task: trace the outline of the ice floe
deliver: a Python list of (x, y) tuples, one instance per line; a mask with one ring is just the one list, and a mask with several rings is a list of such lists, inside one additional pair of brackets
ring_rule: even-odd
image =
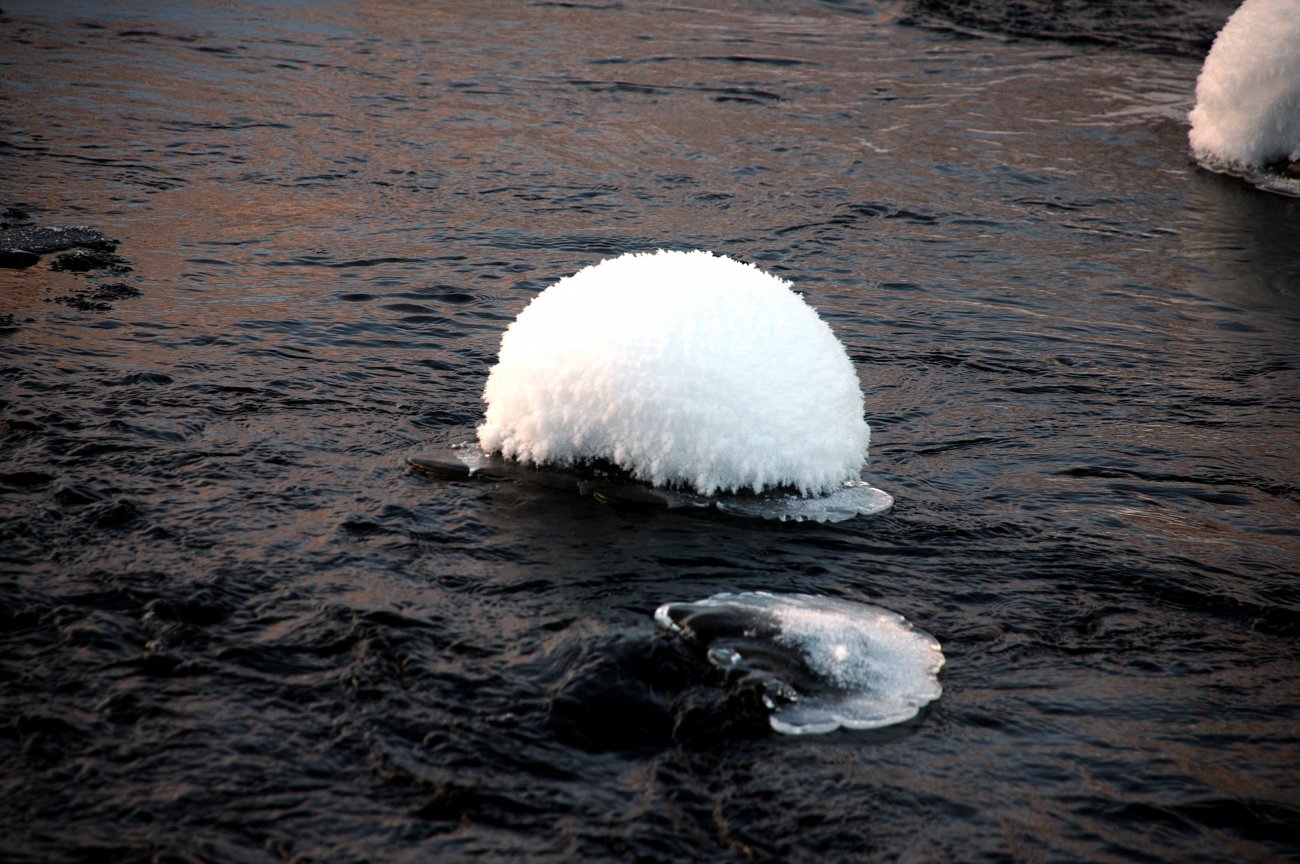
[(871, 729), (904, 722), (942, 694), (938, 678), (944, 659), (939, 642), (895, 612), (867, 604), (803, 594), (781, 595), (757, 592), (715, 595), (702, 601), (664, 604), (654, 613), (658, 624), (698, 645), (712, 664), (724, 670), (730, 678), (760, 688), (771, 713), (769, 720), (772, 729), (785, 734), (827, 733), (838, 728)]

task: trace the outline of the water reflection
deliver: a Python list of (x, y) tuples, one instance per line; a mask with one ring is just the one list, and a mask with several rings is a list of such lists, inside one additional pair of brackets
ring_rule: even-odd
[(1194, 266), (1191, 291), (1238, 307), (1271, 314), (1277, 328), (1294, 328), (1300, 321), (1300, 200), (1263, 192), (1236, 178), (1199, 170), (1189, 172), (1186, 214), (1187, 224), (1182, 236), (1183, 249)]

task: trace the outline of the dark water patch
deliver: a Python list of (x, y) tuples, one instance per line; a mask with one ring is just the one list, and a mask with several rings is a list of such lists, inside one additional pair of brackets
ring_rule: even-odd
[[(824, 220), (802, 223), (776, 229), (774, 233), (778, 236), (813, 229), (844, 227), (859, 227), (878, 219), (895, 220), (918, 225), (931, 225), (941, 221), (941, 217), (935, 214), (919, 212), (883, 204), (870, 203), (840, 205), (840, 210), (844, 211)], [(955, 225), (960, 223), (948, 217), (943, 221), (952, 221)]]
[(590, 79), (570, 78), (564, 82), (572, 87), (598, 93), (606, 93), (663, 96), (681, 91), (701, 93), (711, 95), (717, 100), (751, 102), (755, 104), (765, 104), (782, 101), (783, 96), (769, 90), (737, 85), (719, 85), (651, 84), (615, 80), (611, 81)]
[(70, 484), (65, 482), (59, 484), (53, 495), (53, 499), (64, 507), (77, 507), (103, 501), (107, 493), (93, 486)]
[(911, 0), (904, 23), (958, 33), (967, 32), (973, 35), (988, 33), (1072, 43), (1088, 44), (1198, 58), (1206, 54), (1217, 32), (1238, 4), (1233, 0), (1196, 0), (1186, 3), (1152, 0), (1129, 2), (985, 4), (971, 0)]
[[(471, 410), (462, 409), (456, 410), (445, 408), (440, 408), (424, 412), (419, 416), (408, 418), (408, 422), (412, 423), (415, 427), (431, 432), (440, 432), (448, 428), (462, 427), (471, 423), (477, 419), (477, 414)], [(436, 371), (444, 371), (438, 364), (429, 366)]]
[(133, 371), (120, 376), (103, 380), (104, 386), (117, 387), (132, 387), (137, 385), (164, 386), (174, 383), (174, 378), (167, 374), (159, 372), (141, 371)]
[(1191, 488), (1210, 486), (1220, 489), (1229, 489), (1235, 486), (1245, 486), (1272, 496), (1294, 499), (1300, 494), (1300, 488), (1288, 483), (1276, 482), (1267, 478), (1217, 474), (1201, 476), (1176, 474), (1165, 474), (1124, 467), (1095, 465), (1061, 469), (1058, 473), (1063, 476), (1083, 478), (1121, 479), (1125, 478), (1138, 480), (1155, 485), (1170, 485), (1176, 488)]
[(482, 298), (476, 295), (452, 289), (444, 288), (435, 286), (426, 293), (419, 296), (427, 296), (437, 302), (457, 306), (467, 305), (480, 302)]
[(774, 94), (759, 93), (754, 91), (745, 91), (738, 89), (728, 89), (721, 94), (713, 96), (714, 102), (725, 103), (762, 104), (764, 99), (777, 98)]
[(244, 52), (247, 50), (244, 46), (225, 46), (195, 45), (190, 49), (198, 52), (225, 55), (232, 55)]
[(1094, 207), (1102, 207), (1116, 203), (1113, 199), (1078, 200), (1074, 201), (1055, 199), (1047, 199), (1031, 197), (1016, 198), (1014, 203), (1037, 208), (1041, 208), (1052, 211), (1073, 212), (1090, 209)]
[(1186, 802), (1171, 808), (1174, 814), (1211, 829), (1227, 830), (1252, 842), (1283, 846), (1289, 843), (1300, 826), (1300, 808), (1282, 805), (1268, 801), (1242, 801), (1218, 797)]
[(0, 483), (13, 489), (26, 490), (38, 490), (46, 487), (54, 480), (53, 476), (39, 471), (15, 471), (0, 474)]
[(653, 251), (665, 245), (650, 238), (638, 236), (623, 237), (607, 235), (584, 234), (552, 235), (537, 235), (514, 230), (499, 230), (466, 239), (476, 244), (504, 250), (536, 250), (583, 253), (592, 257), (585, 263), (597, 263), (598, 257), (608, 257), (630, 251)]
[[(357, 175), (357, 170), (339, 172), (329, 172), (318, 174), (301, 176), (280, 185), (292, 188), (317, 186), (332, 187), (336, 185), (336, 181), (344, 180)], [(329, 266), (370, 266), (375, 262), (364, 261), (362, 262), (349, 262)]]
[(321, 254), (310, 254), (296, 257), (286, 261), (270, 262), (269, 266), (316, 266), (330, 268), (364, 268), (387, 264), (423, 264), (428, 263), (426, 259), (389, 256), (362, 258), (341, 261), (333, 260), (333, 256)]
[(695, 56), (659, 55), (646, 57), (594, 59), (584, 61), (590, 65), (637, 65), (678, 62), (717, 62), (739, 64), (751, 64), (784, 68), (809, 65), (814, 65), (811, 61), (789, 58), (737, 54), (712, 56), (708, 55)]
[(789, 58), (761, 56), (740, 54), (714, 56), (703, 55), (693, 59), (708, 61), (742, 64), (752, 64), (785, 68), (797, 66), (814, 65), (811, 61)]
[[(1286, 638), (1294, 638), (1300, 631), (1300, 599), (1294, 589), (1287, 588), (1267, 604), (1213, 584), (1212, 577), (1197, 580), (1181, 579), (1175, 574), (1146, 576), (1136, 579), (1134, 584), (1140, 591), (1158, 599), (1207, 617), (1228, 622), (1245, 632), (1255, 632)], [(1184, 558), (1179, 560), (1186, 573), (1205, 572), (1207, 568), (1202, 562)]]
[(109, 530), (119, 530), (136, 527), (142, 523), (144, 514), (139, 505), (127, 499), (122, 498), (92, 506), (89, 516), (90, 520), (97, 528)]
[(431, 308), (411, 303), (387, 303), (380, 305), (380, 308), (386, 311), (395, 312), (417, 314), (425, 314), (434, 312)]
[(606, 3), (594, 3), (566, 2), (566, 0), (535, 0), (528, 5), (543, 8), (578, 9), (596, 11), (616, 11), (624, 9), (626, 4), (620, 2)]
[(166, 129), (174, 131), (241, 131), (260, 128), (279, 129), (293, 129), (292, 125), (283, 122), (260, 120), (252, 117), (236, 116), (224, 121), (172, 121), (164, 125)]

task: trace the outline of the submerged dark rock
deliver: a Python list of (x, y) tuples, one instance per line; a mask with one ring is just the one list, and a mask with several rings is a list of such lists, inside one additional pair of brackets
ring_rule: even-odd
[(547, 709), (547, 728), (561, 742), (592, 752), (644, 752), (660, 750), (676, 745), (691, 749), (712, 749), (735, 739), (767, 737), (771, 733), (760, 689), (744, 681), (724, 689), (708, 685), (719, 677), (714, 669), (679, 644), (661, 639), (634, 637), (590, 644), (566, 658), (567, 674), (550, 696)]
[[(27, 212), (11, 207), (4, 212), (0, 227), (0, 268), (20, 269), (30, 267), (39, 262), (41, 256), (53, 252), (63, 252), (50, 262), (49, 269), (58, 272), (89, 273), (93, 271), (104, 271), (108, 274), (125, 274), (133, 270), (130, 260), (113, 253), (120, 243), (97, 229), (86, 226), (44, 227), (27, 223)], [(62, 303), (83, 310), (105, 311), (112, 308), (112, 303), (119, 300), (141, 296), (141, 292), (130, 284), (115, 282), (90, 286), (74, 293), (52, 298), (53, 302)]]
[(113, 308), (112, 303), (124, 299), (129, 299), (143, 296), (139, 289), (125, 283), (105, 283), (91, 287), (88, 291), (67, 295), (63, 295), (53, 298), (53, 302), (63, 303), (83, 311), (107, 311)]
[(126, 259), (110, 252), (93, 249), (77, 249), (57, 256), (50, 264), (50, 269), (57, 271), (86, 272), (93, 270), (106, 269), (118, 273), (129, 272), (133, 269)]
[(50, 227), (22, 224), (0, 229), (0, 250), (20, 250), (39, 255), (75, 248), (112, 252), (120, 242), (105, 235), (99, 230), (86, 226)]
[(40, 260), (39, 256), (26, 250), (9, 248), (0, 248), (0, 268), (13, 269), (22, 269), (32, 266)]
[(60, 257), (51, 265), (52, 269), (80, 272), (111, 267), (117, 272), (128, 272), (131, 268), (126, 260), (110, 253), (119, 245), (118, 241), (93, 228), (85, 226), (45, 227), (24, 223), (28, 215), (23, 211), (11, 208), (4, 213), (5, 219), (0, 225), (0, 268), (23, 269), (35, 265), (42, 255), (71, 249), (76, 251)]

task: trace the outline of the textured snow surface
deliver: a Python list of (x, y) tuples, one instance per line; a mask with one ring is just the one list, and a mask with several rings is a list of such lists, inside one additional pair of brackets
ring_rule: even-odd
[(805, 494), (827, 493), (856, 478), (865, 464), (869, 437), (857, 376), (845, 350), (826, 323), (784, 281), (753, 266), (704, 251), (631, 253), (587, 267), (547, 288), (527, 306), (503, 336), (498, 360), (485, 387), (486, 416), (477, 433), (483, 451), (527, 462), (565, 465), (587, 460), (606, 460), (655, 485), (688, 487), (701, 494), (789, 486)]
[(878, 728), (911, 719), (925, 705), (942, 695), (937, 676), (945, 660), (938, 642), (894, 612), (873, 605), (801, 594), (783, 595), (756, 592), (718, 595), (697, 602), (664, 604), (654, 614), (660, 625), (701, 645), (709, 661), (744, 682), (760, 687), (772, 712), (769, 723), (775, 731), (787, 734), (825, 733), (841, 727), (857, 729)]
[(1188, 137), (1195, 157), (1210, 168), (1259, 167), (1271, 161), (1300, 159), (1300, 0), (1247, 0), (1233, 14), (1218, 35), (1204, 63), (1196, 88), (1197, 103), (1189, 116), (1192, 126)]

